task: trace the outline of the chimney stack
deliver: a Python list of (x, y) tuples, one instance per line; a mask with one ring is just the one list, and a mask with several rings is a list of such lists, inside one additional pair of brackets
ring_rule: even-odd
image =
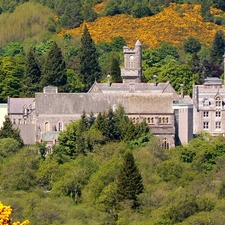
[(180, 84), (181, 92), (181, 97), (183, 100), (184, 96), (184, 85), (182, 84)]
[(107, 75), (108, 81), (108, 86), (110, 86), (110, 75), (109, 74)]
[(158, 77), (155, 75), (153, 76), (154, 80), (154, 86), (158, 86), (157, 85), (156, 79)]

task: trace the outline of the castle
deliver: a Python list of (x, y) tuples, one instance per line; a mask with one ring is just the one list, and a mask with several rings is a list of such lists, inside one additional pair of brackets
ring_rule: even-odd
[(58, 93), (58, 88), (49, 86), (44, 88), (43, 93), (36, 93), (34, 98), (8, 98), (8, 114), (14, 126), (20, 129), (21, 135), (25, 144), (33, 144), (36, 142), (45, 142), (49, 145), (57, 143), (59, 132), (66, 129), (66, 124), (79, 119), (84, 111), (88, 114), (93, 113), (95, 117), (100, 112), (108, 111), (109, 108), (116, 109), (119, 104), (123, 106), (128, 117), (135, 123), (137, 123), (145, 119), (148, 124), (150, 131), (160, 138), (163, 147), (167, 149), (173, 147), (177, 144), (184, 144), (193, 138), (193, 106), (191, 98), (183, 95), (183, 88), (181, 84), (181, 95), (179, 96), (169, 82), (165, 83), (158, 83), (155, 75), (153, 83), (142, 83), (142, 47), (140, 41), (137, 41), (134, 48), (129, 48), (125, 46), (123, 49), (124, 57), (124, 66), (121, 70), (121, 75), (124, 83), (111, 83), (108, 75), (108, 83), (99, 83), (95, 82), (87, 93)]

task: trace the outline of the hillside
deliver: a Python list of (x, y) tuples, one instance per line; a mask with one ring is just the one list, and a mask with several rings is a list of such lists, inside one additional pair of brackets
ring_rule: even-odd
[[(93, 39), (96, 43), (103, 41), (110, 42), (114, 36), (123, 36), (129, 46), (133, 45), (137, 39), (140, 39), (145, 46), (152, 48), (159, 46), (160, 42), (166, 42), (177, 46), (181, 45), (184, 39), (190, 36), (192, 36), (200, 40), (200, 42), (210, 45), (217, 30), (223, 30), (225, 33), (225, 27), (217, 25), (211, 22), (204, 22), (200, 12), (201, 5), (183, 4), (179, 5), (172, 2), (169, 7), (166, 8), (161, 12), (153, 16), (141, 18), (133, 18), (132, 16), (123, 14), (113, 16), (99, 17), (95, 22), (86, 23)], [(76, 36), (80, 36), (83, 31), (83, 23), (80, 27), (69, 30), (64, 30), (58, 34), (62, 35), (66, 33)], [(211, 13), (215, 16), (225, 16), (223, 11), (211, 8)]]

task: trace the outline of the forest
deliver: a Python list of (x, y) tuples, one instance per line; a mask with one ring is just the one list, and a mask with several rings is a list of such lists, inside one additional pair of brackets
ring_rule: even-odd
[[(59, 145), (53, 147), (53, 152), (49, 153), (44, 143), (38, 143), (32, 146), (23, 146), (17, 130), (13, 129), (9, 119), (4, 122), (3, 128), (0, 132), (0, 192), (0, 211), (3, 207), (2, 202), (5, 206), (11, 206), (12, 210), (11, 218), (12, 222), (25, 221), (18, 225), (36, 224), (49, 225), (100, 224), (123, 225), (127, 224), (142, 225), (180, 224), (184, 225), (203, 224), (223, 225), (225, 220), (225, 183), (224, 176), (225, 168), (224, 164), (225, 158), (225, 141), (223, 136), (213, 137), (206, 132), (201, 132), (185, 146), (179, 146), (166, 151), (161, 145), (157, 137), (153, 136), (149, 131), (146, 123), (133, 124), (127, 117), (120, 117), (125, 113), (123, 107), (119, 107), (115, 112), (111, 111), (100, 113), (96, 118), (84, 112), (79, 121), (69, 123), (66, 131), (62, 131), (59, 136)], [(0, 220), (6, 215), (0, 213)], [(10, 212), (10, 208), (5, 208)]]
[[(224, 1), (144, 1), (132, 1), (131, 5), (121, 0), (109, 0), (107, 1), (79, 1), (71, 3), (70, 1), (1, 1), (0, 30), (0, 102), (5, 103), (8, 97), (34, 97), (35, 92), (39, 92), (47, 85), (59, 86), (59, 92), (85, 92), (90, 88), (94, 81), (104, 82), (108, 74), (112, 75), (112, 82), (121, 82), (120, 75), (120, 68), (123, 64), (123, 57), (122, 50), (124, 46), (134, 47), (135, 42), (140, 39), (143, 49), (143, 82), (153, 82), (153, 76), (157, 75), (158, 82), (165, 82), (169, 81), (179, 94), (179, 85), (183, 82), (185, 94), (192, 95), (192, 83), (201, 84), (207, 76), (223, 77), (223, 55), (225, 48), (225, 41), (224, 37), (225, 27)], [(70, 4), (75, 4), (74, 8)], [(133, 12), (141, 14), (137, 15)]]
[[(59, 145), (53, 147), (53, 152), (46, 148), (45, 143), (38, 143), (32, 146), (24, 146), (18, 131), (13, 128), (7, 117), (0, 132), (0, 211), (5, 210), (5, 214), (0, 213), (0, 221), (6, 220), (5, 224), (22, 225), (32, 224), (53, 225), (95, 224), (122, 225), (128, 224), (135, 225), (164, 225), (180, 224), (184, 225), (205, 224), (223, 225), (225, 220), (225, 181), (224, 177), (225, 141), (223, 136), (214, 137), (203, 131), (186, 145), (167, 150), (163, 149), (158, 139), (151, 134), (145, 122), (134, 124), (129, 121), (123, 108), (119, 107), (116, 111), (101, 112), (96, 118), (84, 112), (80, 120), (68, 124), (66, 131), (60, 132)], [(225, 49), (225, 2), (221, 0), (204, 1), (200, 0), (131, 0), (128, 5), (126, 0), (88, 0), (84, 1), (52, 0), (16, 1), (0, 0), (0, 102), (6, 102), (8, 97), (32, 97), (48, 85), (58, 86), (60, 92), (87, 92), (94, 81), (105, 82), (107, 75), (111, 74), (111, 82), (121, 82), (120, 68), (123, 64), (123, 45), (133, 46), (138, 38), (142, 43), (143, 51), (143, 82), (152, 82), (156, 74), (158, 82), (170, 82), (179, 94), (180, 83), (184, 83), (184, 94), (192, 95), (192, 83), (201, 84), (207, 76), (223, 77), (223, 56)]]

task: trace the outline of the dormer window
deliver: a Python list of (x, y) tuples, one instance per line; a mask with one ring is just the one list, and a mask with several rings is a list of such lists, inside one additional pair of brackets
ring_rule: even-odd
[(217, 107), (221, 107), (222, 106), (222, 102), (220, 97), (218, 95), (215, 99), (215, 106)]
[(205, 98), (203, 101), (203, 107), (208, 107), (210, 104), (209, 99)]

